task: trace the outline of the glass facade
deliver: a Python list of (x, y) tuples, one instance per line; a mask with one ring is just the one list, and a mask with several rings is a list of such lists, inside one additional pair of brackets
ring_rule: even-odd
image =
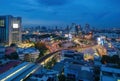
[(7, 16), (0, 16), (0, 43), (5, 43), (10, 45), (12, 43), (20, 43), (21, 41), (21, 18), (19, 17), (14, 17), (10, 15), (5, 15)]
[(5, 20), (4, 19), (0, 19), (0, 27), (4, 27), (5, 25)]

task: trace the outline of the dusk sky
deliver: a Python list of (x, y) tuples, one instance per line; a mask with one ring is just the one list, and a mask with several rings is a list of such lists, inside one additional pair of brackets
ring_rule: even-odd
[(62, 26), (69, 25), (72, 23), (80, 24), (83, 26), (87, 23), (91, 25), (93, 27), (115, 27), (120, 28), (120, 0), (0, 0), (0, 15), (9, 15), (18, 16), (22, 17), (22, 24), (25, 25), (38, 25), (55, 26), (55, 25)]

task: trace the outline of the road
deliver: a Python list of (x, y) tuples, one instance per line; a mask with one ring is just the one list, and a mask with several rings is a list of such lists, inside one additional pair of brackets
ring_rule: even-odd
[(62, 49), (57, 51), (56, 51), (46, 55), (46, 56), (41, 57), (40, 59), (35, 62), (37, 63), (41, 63), (46, 60), (46, 59), (59, 52), (62, 50), (64, 49)]
[(93, 47), (97, 46), (96, 45), (92, 45), (92, 46), (83, 47), (71, 48), (63, 48), (56, 51), (48, 54), (42, 57), (38, 60), (37, 59), (36, 63), (42, 63), (43, 62), (48, 58), (55, 54), (56, 54), (62, 50), (74, 50), (81, 49), (85, 49)]

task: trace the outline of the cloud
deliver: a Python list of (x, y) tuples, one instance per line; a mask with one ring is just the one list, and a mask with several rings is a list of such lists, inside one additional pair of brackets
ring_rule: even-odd
[[(120, 0), (89, 0), (91, 1), (87, 0), (11, 0), (1, 0), (0, 5), (0, 15), (6, 15), (21, 16), (23, 20), (23, 23), (30, 24), (38, 24), (51, 25), (55, 23), (55, 25), (63, 23), (64, 24), (69, 24), (73, 22), (80, 24), (85, 24), (86, 22), (94, 26), (99, 26), (104, 25), (102, 26), (109, 24), (107, 25), (116, 26), (116, 25), (120, 26), (119, 22), (120, 20), (120, 4), (119, 6)], [(30, 22), (27, 22), (28, 21)]]
[(42, 25), (49, 26), (62, 25), (66, 23), (66, 22), (54, 20), (41, 20), (43, 19), (35, 20), (37, 19), (33, 20), (35, 19), (31, 20), (33, 21), (26, 19), (23, 20), (27, 22), (23, 22), (25, 26), (26, 25)]
[(37, 0), (37, 2), (46, 6), (59, 6), (64, 5), (70, 2), (72, 0)]

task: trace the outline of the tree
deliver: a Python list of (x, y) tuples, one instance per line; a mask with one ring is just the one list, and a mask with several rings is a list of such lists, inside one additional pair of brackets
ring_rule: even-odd
[(113, 55), (111, 58), (111, 63), (113, 63), (117, 64), (119, 60), (119, 56), (117, 55)]
[(19, 59), (18, 53), (16, 52), (12, 52), (14, 53), (11, 53), (10, 57), (11, 55), (11, 59), (15, 59), (15, 60)]
[(41, 42), (37, 42), (35, 45), (35, 49), (36, 48), (40, 50), (48, 50), (45, 44), (46, 43)]
[(9, 54), (10, 55), (5, 55), (5, 58), (12, 59), (16, 60), (19, 59), (18, 53), (16, 51)]
[(12, 47), (16, 47), (18, 46), (14, 43), (13, 43), (9, 46)]
[(56, 58), (53, 58), (52, 60), (52, 64), (55, 64), (56, 62)]
[(101, 61), (102, 64), (106, 64), (106, 63), (110, 62), (110, 57), (106, 55), (103, 55)]
[(46, 69), (51, 69), (52, 67), (52, 61), (50, 61), (46, 63), (45, 66)]
[(102, 60), (101, 58), (101, 63), (104, 64), (109, 63), (118, 64), (119, 67), (120, 65), (120, 59), (118, 55), (113, 55), (112, 57), (106, 56), (108, 55), (103, 55)]
[(58, 76), (59, 81), (65, 81), (66, 79), (65, 75), (62, 74)]
[(35, 48), (39, 50), (40, 52), (39, 57), (43, 56), (48, 49), (45, 44), (46, 43), (41, 42), (38, 42), (35, 44)]

